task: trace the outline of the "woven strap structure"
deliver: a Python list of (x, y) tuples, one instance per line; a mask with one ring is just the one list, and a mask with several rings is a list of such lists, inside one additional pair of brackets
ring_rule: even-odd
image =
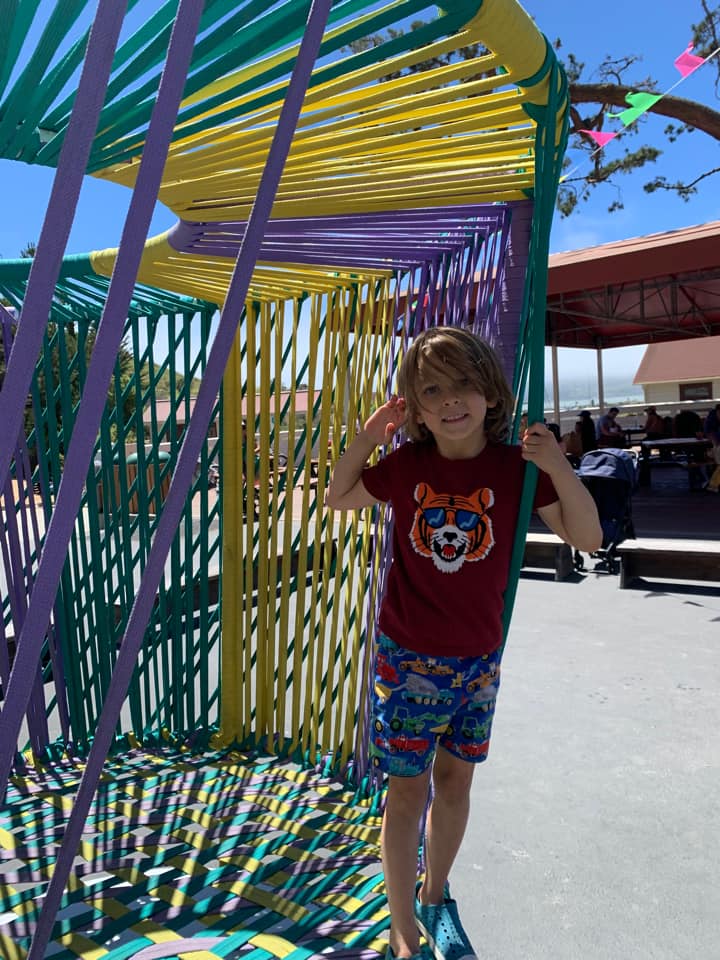
[[(337, 514), (323, 505), (331, 465), (373, 407), (393, 392), (397, 368), (416, 333), (434, 324), (466, 325), (492, 342), (532, 419), (541, 415), (548, 236), (567, 133), (567, 84), (552, 49), (516, 0), (469, 0), (439, 10), (418, 0), (280, 0), (169, 0), (152, 4), (60, 0), (4, 5), (0, 55), (0, 157), (55, 169), (47, 213), (33, 259), (0, 260), (0, 506), (0, 684), (0, 788), (6, 792), (5, 852), (16, 874), (4, 875), (5, 954), (39, 960), (52, 943), (77, 956), (168, 956), (163, 939), (198, 938), (192, 956), (285, 955), (345, 943), (351, 951), (372, 951), (387, 918), (360, 846), (334, 847), (334, 831), (373, 845), (383, 785), (367, 766), (370, 643), (391, 557), (389, 510)], [(65, 247), (86, 176), (128, 187), (128, 214), (116, 248), (69, 254)], [(505, 607), (508, 629), (535, 481), (528, 469)], [(147, 237), (158, 200), (178, 218), (169, 232)], [(271, 811), (249, 825), (244, 803)], [(326, 787), (334, 798), (330, 812), (318, 813)], [(304, 888), (299, 878), (316, 870), (322, 879)], [(196, 795), (187, 803), (184, 764)], [(293, 830), (309, 845), (297, 853)]]

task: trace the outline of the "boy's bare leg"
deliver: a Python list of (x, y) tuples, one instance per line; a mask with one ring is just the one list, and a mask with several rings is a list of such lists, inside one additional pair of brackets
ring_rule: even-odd
[(422, 904), (442, 904), (444, 900), (444, 889), (452, 866), (462, 843), (469, 815), (470, 791), (475, 765), (460, 759), (441, 747), (438, 747), (433, 768), (433, 780), (434, 796), (428, 815), (425, 838), (426, 871), (419, 897)]
[(430, 775), (430, 769), (417, 777), (402, 777), (390, 776), (386, 804), (381, 833), (382, 857), (387, 897), (391, 916), (390, 945), (396, 957), (409, 957), (419, 952), (419, 937), (414, 915), (414, 901), (417, 878), (420, 821), (427, 801)]

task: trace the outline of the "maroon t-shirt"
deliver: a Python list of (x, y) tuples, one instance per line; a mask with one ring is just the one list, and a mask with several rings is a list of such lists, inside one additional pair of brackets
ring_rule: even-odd
[[(393, 558), (378, 627), (399, 645), (418, 653), (440, 656), (478, 656), (495, 651), (502, 642), (502, 612), (526, 464), (518, 446), (490, 444), (476, 457), (455, 461), (442, 457), (434, 444), (407, 442), (361, 473), (364, 486), (375, 499), (391, 502), (394, 511)], [(548, 475), (540, 470), (534, 508), (546, 506), (559, 498)]]

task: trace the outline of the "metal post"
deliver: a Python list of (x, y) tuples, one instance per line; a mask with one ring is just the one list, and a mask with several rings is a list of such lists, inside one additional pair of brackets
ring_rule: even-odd
[(560, 426), (560, 407), (559, 384), (558, 361), (558, 351), (557, 344), (553, 343), (551, 349), (552, 373), (553, 409), (554, 422)]
[(598, 403), (600, 412), (604, 413), (605, 402), (604, 395), (604, 383), (603, 372), (602, 351), (602, 347), (596, 347), (597, 365), (598, 395)]

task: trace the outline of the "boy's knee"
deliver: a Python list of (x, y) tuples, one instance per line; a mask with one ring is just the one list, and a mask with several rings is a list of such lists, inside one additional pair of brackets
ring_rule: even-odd
[(390, 776), (388, 784), (387, 807), (391, 807), (395, 810), (411, 815), (416, 813), (420, 817), (428, 801), (429, 771), (416, 777), (406, 777)]
[(469, 793), (474, 773), (474, 765), (456, 758), (445, 751), (445, 756), (438, 763), (439, 757), (436, 761), (433, 771), (433, 784), (434, 794), (446, 802), (463, 802)]

